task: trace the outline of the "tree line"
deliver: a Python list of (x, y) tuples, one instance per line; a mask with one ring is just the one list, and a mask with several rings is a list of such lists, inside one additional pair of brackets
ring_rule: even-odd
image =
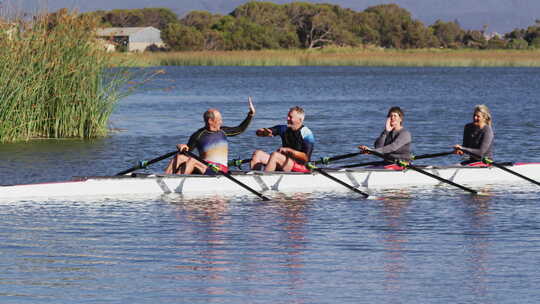
[(502, 36), (486, 37), (486, 28), (479, 30), (464, 30), (457, 20), (446, 22), (438, 19), (434, 24), (427, 26), (412, 17), (411, 13), (395, 4), (376, 5), (359, 12), (336, 5), (295, 2), (281, 5), (268, 2), (247, 2), (226, 15), (213, 14), (205, 11), (193, 11), (181, 18), (168, 8), (152, 8), (127, 10), (98, 11), (84, 14), (97, 17), (103, 26), (126, 27), (153, 26), (161, 30), (161, 37), (171, 51), (291, 49), (296, 48), (310, 49), (331, 46), (345, 46), (356, 47), (369, 45), (379, 47), (401, 49), (434, 48), (516, 49), (540, 48), (540, 20), (526, 29), (517, 29)]

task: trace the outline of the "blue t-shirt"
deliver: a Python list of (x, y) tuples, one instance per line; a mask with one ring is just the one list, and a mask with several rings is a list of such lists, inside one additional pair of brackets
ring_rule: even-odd
[(314, 147), (315, 138), (311, 130), (307, 127), (303, 126), (298, 130), (294, 131), (286, 125), (276, 125), (270, 129), (273, 135), (279, 135), (282, 140), (282, 146), (306, 153), (309, 161)]

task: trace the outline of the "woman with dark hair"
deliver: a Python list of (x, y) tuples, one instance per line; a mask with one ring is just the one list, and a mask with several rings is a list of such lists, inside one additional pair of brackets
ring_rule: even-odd
[(489, 109), (486, 105), (477, 105), (474, 110), (473, 118), (473, 122), (466, 124), (464, 128), (463, 139), (462, 145), (455, 145), (454, 148), (456, 154), (463, 155), (465, 151), (470, 152), (476, 155), (480, 156), (480, 158), (468, 155), (468, 158), (461, 162), (462, 165), (480, 165), (478, 162), (484, 157), (493, 158), (492, 152), (494, 139), (494, 133), (492, 127), (492, 118)]
[[(375, 148), (371, 150), (384, 154), (384, 155), (397, 160), (410, 161), (411, 159), (411, 146), (412, 138), (411, 134), (407, 129), (403, 127), (404, 113), (402, 109), (396, 106), (397, 107), (391, 107), (388, 112), (385, 128), (375, 142)], [(357, 147), (365, 153), (369, 153), (369, 147), (362, 145)], [(384, 166), (391, 163), (383, 162)]]

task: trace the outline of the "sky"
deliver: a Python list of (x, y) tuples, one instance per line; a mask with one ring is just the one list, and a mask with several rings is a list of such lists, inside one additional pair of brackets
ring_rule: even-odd
[[(525, 28), (535, 24), (536, 19), (540, 19), (540, 0), (310, 0), (303, 0), (306, 2), (335, 4), (358, 11), (362, 11), (370, 6), (381, 4), (395, 3), (411, 12), (414, 18), (418, 19), (426, 25), (431, 25), (438, 19), (445, 21), (458, 21), (462, 28), (480, 30), (487, 25), (487, 32), (497, 32), (503, 34), (511, 31), (516, 28)], [(34, 13), (39, 10), (47, 9), (53, 11), (63, 8), (75, 9), (82, 12), (98, 10), (125, 9), (152, 7), (163, 7), (170, 8), (181, 17), (193, 10), (203, 10), (221, 14), (228, 14), (236, 7), (249, 0), (3, 0), (3, 7), (15, 7), (29, 13)], [(292, 0), (265, 0), (280, 4), (292, 2)]]

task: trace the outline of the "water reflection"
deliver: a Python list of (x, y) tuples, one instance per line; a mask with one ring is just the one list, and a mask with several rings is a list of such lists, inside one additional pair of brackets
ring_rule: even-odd
[(194, 280), (204, 282), (198, 289), (201, 293), (208, 295), (227, 295), (227, 289), (218, 286), (226, 280), (226, 273), (231, 271), (230, 253), (228, 249), (232, 246), (226, 236), (229, 231), (228, 227), (230, 223), (228, 215), (230, 201), (220, 196), (215, 196), (202, 199), (187, 199), (180, 197), (168, 201), (176, 206), (176, 220), (182, 224), (178, 242), (185, 247), (192, 247), (189, 255), (179, 252), (180, 258), (174, 268), (180, 270), (182, 274), (187, 274), (187, 279), (182, 275), (176, 278), (190, 282)]
[(470, 270), (470, 282), (469, 287), (474, 295), (480, 299), (487, 300), (488, 292), (489, 263), (490, 245), (490, 239), (492, 229), (491, 220), (492, 213), (490, 210), (490, 203), (493, 197), (486, 194), (490, 194), (490, 189), (486, 188), (481, 191), (487, 195), (481, 196), (471, 196), (470, 199), (465, 201), (466, 203), (464, 215), (466, 220), (466, 224), (464, 236), (468, 252), (468, 263)]
[(223, 217), (229, 210), (230, 198), (226, 198), (220, 195), (210, 196), (199, 198), (191, 198), (180, 195), (172, 194), (168, 195), (163, 195), (161, 199), (176, 206), (178, 211), (185, 216), (186, 216), (189, 221), (199, 222), (213, 224), (226, 224), (223, 221)]
[(401, 290), (401, 285), (403, 281), (401, 274), (407, 271), (405, 258), (404, 254), (408, 240), (406, 237), (407, 233), (407, 220), (405, 214), (412, 199), (411, 191), (405, 189), (395, 191), (390, 191), (385, 194), (384, 198), (380, 199), (382, 207), (381, 214), (386, 225), (383, 231), (384, 261), (385, 278), (384, 283), (384, 287), (387, 291), (398, 292)]
[[(283, 229), (280, 239), (289, 257), (286, 262), (287, 268), (291, 269), (299, 269), (303, 268), (303, 260), (300, 258), (302, 253), (305, 248), (306, 236), (305, 226), (308, 222), (308, 218), (306, 214), (309, 208), (309, 194), (298, 193), (290, 196), (283, 196), (278, 203), (280, 205), (279, 212), (280, 216), (278, 220)], [(290, 272), (294, 274), (298, 272), (292, 271)]]
[[(201, 286), (198, 291), (206, 295), (226, 295), (229, 291), (221, 286), (239, 280), (243, 285), (256, 279), (258, 283), (274, 285), (278, 281), (281, 288), (287, 289), (289, 294), (305, 287), (305, 255), (307, 240), (306, 226), (309, 220), (308, 214), (311, 200), (310, 195), (301, 193), (288, 195), (276, 193), (273, 200), (267, 204), (258, 200), (250, 201), (242, 201), (215, 196), (202, 199), (187, 199), (183, 197), (170, 197), (163, 199), (175, 207), (175, 218), (181, 230), (176, 241), (184, 247), (190, 246), (190, 254), (179, 253), (179, 258), (174, 268), (181, 273), (174, 274), (176, 279), (189, 282), (198, 281)], [(261, 294), (262, 289), (244, 291), (251, 295)], [(240, 236), (237, 231), (244, 231)], [(244, 214), (250, 214), (244, 218)]]
[(303, 193), (295, 193), (290, 195), (282, 194), (275, 196), (272, 205), (274, 208), (277, 232), (276, 241), (276, 252), (272, 253), (277, 259), (276, 261), (277, 265), (282, 265), (276, 273), (280, 276), (286, 276), (286, 287), (289, 293), (295, 293), (295, 291), (303, 289), (305, 284), (305, 277), (306, 259), (305, 254), (309, 241), (306, 236), (309, 219), (308, 215), (311, 204), (311, 194)]

